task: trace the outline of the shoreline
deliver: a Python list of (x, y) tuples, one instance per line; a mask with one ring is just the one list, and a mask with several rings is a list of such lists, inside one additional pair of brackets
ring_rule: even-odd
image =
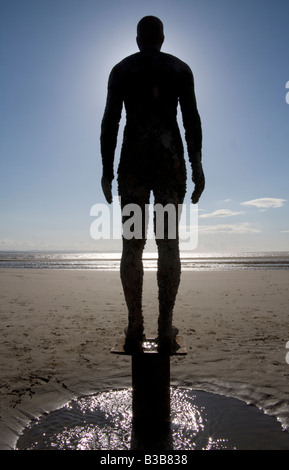
[[(121, 252), (113, 252), (109, 253), (99, 252), (72, 252), (68, 251), (62, 252), (38, 252), (33, 251), (29, 252), (0, 252), (0, 270), (10, 268), (23, 269), (67, 269), (111, 271), (115, 271), (119, 272), (120, 266)], [(274, 252), (270, 252), (200, 253), (181, 252), (181, 261), (182, 271), (193, 271), (198, 272), (202, 271), (253, 270), (289, 269), (289, 252)], [(144, 251), (143, 256), (144, 271), (155, 271), (157, 268), (157, 252), (152, 252)]]
[[(110, 389), (131, 387), (131, 358), (116, 356), (110, 353), (117, 335), (121, 335), (128, 319), (118, 271), (15, 269), (0, 269), (1, 285), (1, 362), (0, 449), (14, 449), (19, 435), (30, 420), (63, 405), (72, 399)], [(289, 430), (289, 401), (288, 396), (289, 366), (286, 362), (286, 344), (289, 340), (288, 323), (289, 285), (289, 270), (260, 270), (256, 271), (183, 271), (174, 314), (174, 323), (185, 338), (188, 354), (183, 358), (174, 357), (171, 361), (171, 385), (206, 391), (240, 399), (256, 406), (280, 420), (284, 429)], [(156, 272), (146, 271), (144, 275), (144, 291), (143, 300), (146, 335), (155, 335), (157, 322), (157, 299)]]

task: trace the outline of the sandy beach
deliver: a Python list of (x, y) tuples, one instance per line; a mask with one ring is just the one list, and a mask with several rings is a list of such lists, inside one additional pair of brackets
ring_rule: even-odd
[[(18, 269), (0, 269), (1, 287), (0, 343), (1, 363), (0, 388), (1, 395), (0, 412), (0, 449), (14, 449), (19, 435), (31, 418), (57, 408), (73, 398), (103, 390), (130, 386), (131, 361), (129, 357), (110, 354), (110, 350), (126, 325), (127, 313), (118, 272), (90, 270)], [(268, 413), (279, 418), (284, 428), (289, 429), (289, 366), (286, 362), (286, 344), (289, 340), (288, 317), (289, 293), (289, 270), (245, 271), (183, 272), (175, 310), (174, 323), (185, 338), (188, 354), (184, 357), (172, 358), (171, 379), (173, 384), (235, 397), (260, 407)], [(156, 272), (149, 271), (145, 274), (143, 303), (146, 334), (155, 336), (157, 323), (157, 301)]]

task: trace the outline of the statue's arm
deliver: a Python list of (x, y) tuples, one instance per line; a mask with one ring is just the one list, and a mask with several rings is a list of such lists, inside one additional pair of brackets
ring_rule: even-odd
[(205, 179), (202, 164), (202, 130), (201, 121), (197, 107), (194, 86), (194, 78), (191, 71), (188, 67), (181, 76), (180, 91), (179, 101), (181, 109), (189, 160), (192, 168), (192, 179), (195, 184), (195, 189), (192, 196), (192, 201), (194, 204), (198, 202), (205, 186)]
[(112, 202), (111, 188), (114, 177), (114, 159), (117, 142), (117, 138), (123, 103), (123, 101), (117, 77), (116, 71), (113, 69), (109, 78), (106, 104), (101, 126), (101, 134), (100, 141), (103, 172), (102, 177), (102, 188), (107, 201)]

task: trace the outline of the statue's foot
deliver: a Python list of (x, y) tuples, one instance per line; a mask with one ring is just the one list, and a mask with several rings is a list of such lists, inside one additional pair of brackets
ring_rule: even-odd
[(124, 349), (126, 353), (130, 354), (135, 353), (143, 353), (143, 349), (142, 345), (145, 340), (145, 335), (142, 327), (135, 328), (127, 326), (124, 330), (126, 336), (125, 339)]
[(179, 348), (180, 346), (177, 344), (176, 339), (176, 335), (177, 337), (179, 331), (177, 327), (171, 326), (170, 328), (161, 330), (159, 328), (158, 343), (158, 352), (161, 353), (168, 354), (172, 354), (176, 352)]

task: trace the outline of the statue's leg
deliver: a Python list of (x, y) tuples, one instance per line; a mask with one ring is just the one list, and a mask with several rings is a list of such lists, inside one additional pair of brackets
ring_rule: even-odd
[(127, 240), (123, 238), (123, 249), (121, 261), (120, 272), (124, 295), (128, 310), (128, 326), (126, 330), (126, 334), (128, 342), (137, 342), (142, 339), (143, 331), (142, 295), (143, 283), (143, 272), (142, 255), (145, 243), (145, 240)]
[[(120, 275), (125, 299), (128, 310), (128, 325), (126, 329), (126, 340), (125, 349), (128, 351), (133, 350), (139, 346), (143, 339), (144, 330), (142, 304), (143, 278), (143, 267), (142, 256), (146, 241), (147, 221), (147, 212), (150, 192), (146, 187), (139, 184), (132, 178), (125, 178), (125, 184), (119, 183), (119, 193), (121, 197), (121, 207), (124, 214), (125, 209), (127, 213), (122, 217), (123, 227), (123, 235), (122, 239), (123, 247), (120, 268)], [(128, 204), (133, 204), (127, 211)]]
[(178, 330), (172, 325), (173, 315), (173, 311), (180, 282), (181, 270), (181, 266), (179, 252), (178, 239), (172, 240), (161, 240), (157, 240), (158, 252), (158, 270), (157, 275), (159, 294), (159, 306), (158, 333), (159, 343), (165, 348), (170, 348), (174, 341)]
[(157, 229), (158, 220), (156, 216), (157, 212), (155, 211), (154, 225), (157, 245), (158, 249), (158, 270), (157, 274), (159, 294), (159, 306), (158, 333), (159, 349), (169, 352), (173, 351), (176, 345), (175, 340), (178, 330), (172, 325), (173, 317), (173, 311), (180, 282), (181, 272), (181, 265), (179, 247), (179, 222), (181, 205), (183, 201), (185, 190), (175, 191), (168, 185), (165, 190), (160, 187), (160, 191), (155, 191), (155, 204), (160, 204), (168, 211), (164, 211), (164, 226), (163, 233)]

